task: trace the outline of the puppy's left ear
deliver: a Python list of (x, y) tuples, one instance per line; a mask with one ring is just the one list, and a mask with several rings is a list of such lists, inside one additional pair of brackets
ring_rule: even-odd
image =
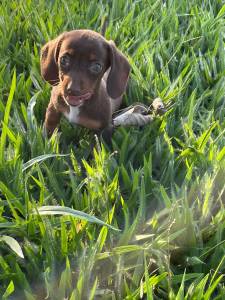
[(128, 61), (126, 57), (117, 49), (113, 41), (108, 41), (109, 47), (109, 54), (110, 64), (111, 68), (107, 79), (107, 91), (110, 97), (114, 99), (120, 97), (124, 92), (125, 91), (129, 75), (130, 70), (130, 66)]

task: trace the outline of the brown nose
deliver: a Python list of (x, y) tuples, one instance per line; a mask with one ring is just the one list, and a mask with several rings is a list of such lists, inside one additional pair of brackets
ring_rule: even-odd
[(67, 87), (66, 91), (68, 95), (79, 96), (81, 93), (81, 91), (77, 89), (74, 89), (70, 87)]
[(69, 82), (68, 83), (66, 88), (68, 95), (79, 96), (81, 93), (81, 85), (80, 87), (81, 83), (79, 82), (77, 81), (79, 80), (72, 80)]

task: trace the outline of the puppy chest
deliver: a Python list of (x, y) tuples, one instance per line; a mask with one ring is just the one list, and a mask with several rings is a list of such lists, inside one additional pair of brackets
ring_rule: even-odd
[(70, 106), (70, 111), (68, 112), (64, 112), (64, 116), (67, 118), (70, 123), (72, 123), (79, 124), (79, 120), (80, 108), (77, 106)]
[(96, 130), (100, 129), (100, 128), (104, 127), (103, 124), (104, 124), (96, 115), (94, 118), (90, 116), (89, 115), (87, 112), (85, 114), (82, 110), (81, 107), (70, 106), (70, 110), (69, 112), (65, 112), (63, 113), (66, 118), (67, 118), (69, 122), (75, 124), (80, 125), (89, 129)]

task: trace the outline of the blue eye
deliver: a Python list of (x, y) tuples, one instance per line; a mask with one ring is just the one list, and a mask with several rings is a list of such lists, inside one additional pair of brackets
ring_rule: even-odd
[(70, 64), (70, 57), (67, 55), (63, 55), (60, 59), (60, 65), (64, 67), (68, 67)]
[(99, 63), (93, 63), (89, 68), (89, 70), (93, 73), (97, 74), (101, 72), (103, 68), (101, 64)]

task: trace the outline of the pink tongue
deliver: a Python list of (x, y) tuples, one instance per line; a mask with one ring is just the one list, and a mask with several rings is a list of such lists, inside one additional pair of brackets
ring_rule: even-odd
[(89, 91), (88, 93), (78, 96), (67, 96), (68, 103), (72, 105), (76, 106), (80, 104), (84, 101), (89, 99), (91, 97), (91, 93)]

